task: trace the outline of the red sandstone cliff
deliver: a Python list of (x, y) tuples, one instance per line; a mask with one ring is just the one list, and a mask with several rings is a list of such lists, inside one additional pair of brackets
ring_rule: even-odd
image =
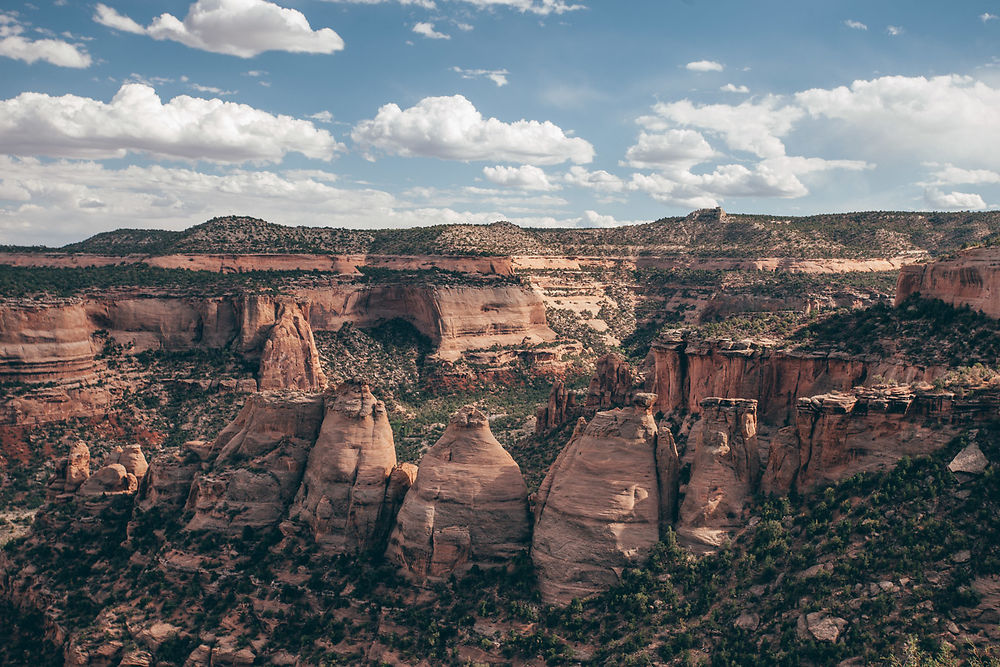
[(918, 294), (926, 298), (935, 298), (956, 306), (966, 305), (991, 317), (1000, 319), (1000, 248), (977, 248), (960, 252), (955, 258), (922, 264), (907, 265), (902, 268), (898, 278), (895, 302), (897, 306), (911, 295)]

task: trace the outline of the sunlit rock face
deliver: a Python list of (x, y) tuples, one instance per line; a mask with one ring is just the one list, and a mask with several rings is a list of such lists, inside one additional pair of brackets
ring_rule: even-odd
[(528, 548), (531, 533), (526, 486), (518, 466), (491, 433), (486, 415), (468, 405), (456, 413), (441, 438), (422, 458), (414, 485), (407, 494), (399, 511), (386, 553), (390, 560), (400, 566), (404, 573), (416, 580), (445, 577), (454, 572), (462, 572), (475, 564), (484, 567), (501, 565)]

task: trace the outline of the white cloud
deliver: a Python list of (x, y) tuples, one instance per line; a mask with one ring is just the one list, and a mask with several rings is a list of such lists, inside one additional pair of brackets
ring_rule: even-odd
[(704, 60), (700, 60), (687, 63), (685, 66), (689, 71), (704, 72), (714, 71), (719, 72), (723, 71), (724, 67), (722, 64), (714, 61)]
[(638, 224), (647, 221), (626, 220), (624, 221), (616, 219), (614, 216), (601, 214), (592, 210), (585, 210), (582, 218), (583, 226), (590, 227), (614, 227)]
[(266, 51), (279, 51), (328, 54), (344, 49), (344, 43), (340, 36), (330, 28), (313, 30), (305, 16), (297, 10), (281, 7), (266, 0), (197, 0), (190, 7), (183, 21), (168, 13), (162, 13), (145, 28), (105, 4), (97, 4), (93, 19), (100, 24), (119, 30), (147, 35), (157, 40), (172, 40), (196, 49), (248, 58)]
[[(569, 3), (564, 0), (455, 0), (472, 6), (478, 9), (489, 10), (500, 8), (509, 9), (523, 13), (528, 13), (545, 16), (552, 14), (560, 15), (567, 12), (584, 9), (586, 5)], [(436, 9), (436, 4), (430, 0), (327, 0), (334, 2), (341, 2), (359, 4), (380, 4), (386, 2), (395, 1), (405, 5), (415, 5), (430, 9)]]
[(864, 31), (868, 31), (868, 26), (865, 24), (859, 21), (849, 19), (844, 21), (844, 24), (848, 27), (852, 29)]
[[(983, 184), (993, 184), (1000, 183), (1000, 172), (984, 169), (969, 170), (948, 164), (939, 167), (932, 175), (934, 179), (929, 185)], [(926, 166), (938, 166), (933, 163)]]
[(927, 204), (932, 207), (938, 209), (952, 209), (973, 210), (986, 208), (986, 203), (980, 195), (973, 193), (965, 193), (954, 191), (947, 193), (941, 191), (934, 188), (928, 188), (925, 192), (924, 197)]
[(896, 36), (901, 35), (904, 31), (903, 27), (892, 25), (888, 25), (886, 29), (887, 34), (891, 36)]
[(569, 161), (576, 163), (590, 163), (594, 155), (593, 145), (581, 138), (567, 136), (563, 130), (549, 121), (522, 120), (506, 123), (494, 118), (484, 118), (471, 102), (460, 94), (448, 97), (428, 97), (406, 110), (392, 103), (381, 106), (375, 118), (359, 122), (352, 131), (352, 140), (368, 153), (376, 151), (408, 157), (427, 157), (465, 161), (491, 160), (540, 165), (549, 165)]
[(24, 36), (25, 27), (14, 15), (0, 13), (0, 56), (11, 58), (31, 64), (40, 61), (47, 62), (56, 66), (80, 69), (91, 66), (92, 59), (84, 46), (56, 39), (47, 39), (33, 40)]
[(687, 129), (672, 129), (660, 134), (652, 134), (641, 132), (635, 144), (627, 149), (625, 164), (637, 168), (661, 168), (665, 167), (687, 169), (714, 156), (715, 152), (700, 132)]
[(298, 152), (308, 157), (328, 160), (342, 147), (327, 131), (317, 129), (311, 122), (282, 115), (274, 115), (247, 105), (220, 100), (178, 96), (163, 104), (153, 88), (142, 83), (124, 84), (109, 103), (75, 95), (53, 96), (41, 93), (27, 92), (0, 102), (0, 152), (18, 155), (43, 155), (57, 157), (100, 158), (120, 158), (133, 151), (164, 157), (221, 162), (278, 162), (289, 152)]
[(643, 116), (638, 119), (639, 124), (649, 130), (658, 131), (669, 129), (676, 125), (698, 128), (722, 137), (731, 149), (750, 152), (761, 157), (777, 157), (785, 154), (785, 147), (780, 137), (786, 135), (804, 114), (802, 110), (794, 106), (782, 105), (779, 98), (769, 95), (758, 102), (749, 100), (737, 105), (718, 104), (697, 106), (687, 99), (669, 103), (657, 103), (653, 108), (656, 116)]
[(197, 83), (191, 83), (190, 87), (199, 92), (217, 95), (226, 96), (237, 94), (235, 93), (239, 91), (231, 90), (226, 90), (218, 88), (218, 87), (202, 85)]
[(599, 170), (591, 172), (580, 166), (572, 166), (563, 176), (563, 180), (569, 184), (602, 192), (621, 192), (626, 188), (622, 179), (604, 170)]
[(932, 78), (893, 76), (854, 81), (851, 85), (828, 89), (813, 89), (797, 93), (794, 100), (814, 118), (820, 121), (823, 134), (843, 151), (850, 150), (859, 156), (883, 162), (893, 160), (930, 160), (961, 164), (970, 168), (990, 168), (996, 166), (996, 156), (1000, 154), (1000, 90), (966, 76), (946, 75)]
[(325, 110), (309, 115), (308, 118), (323, 123), (331, 123), (334, 118), (333, 114), (329, 110)]
[(507, 77), (510, 73), (505, 69), (494, 70), (480, 69), (465, 69), (455, 66), (450, 69), (458, 74), (464, 79), (487, 78), (499, 87), (509, 84)]
[(737, 93), (746, 94), (750, 92), (748, 87), (744, 85), (735, 85), (731, 83), (727, 83), (719, 89), (724, 92), (730, 92)]
[(523, 165), (518, 167), (498, 166), (483, 168), (483, 174), (487, 180), (498, 185), (528, 190), (551, 191), (559, 188), (549, 180), (545, 172), (540, 168), (530, 165)]
[(412, 31), (415, 33), (430, 39), (451, 39), (450, 35), (436, 31), (433, 23), (429, 22), (418, 22), (412, 27)]
[(989, 13), (990, 12), (985, 12), (979, 16), (980, 20), (984, 23), (993, 20), (997, 20), (999, 17), (997, 15)]

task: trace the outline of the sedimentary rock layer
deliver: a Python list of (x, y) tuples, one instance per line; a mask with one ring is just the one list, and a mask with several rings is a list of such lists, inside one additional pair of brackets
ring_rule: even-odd
[(895, 302), (897, 306), (911, 295), (918, 294), (926, 298), (935, 298), (956, 306), (964, 305), (1000, 320), (1000, 247), (972, 249), (960, 252), (955, 258), (922, 264), (914, 264), (902, 267), (898, 278)]

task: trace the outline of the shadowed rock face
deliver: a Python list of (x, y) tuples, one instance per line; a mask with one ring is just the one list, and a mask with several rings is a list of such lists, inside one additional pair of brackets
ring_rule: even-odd
[(895, 304), (897, 307), (911, 295), (918, 294), (926, 298), (936, 298), (955, 306), (966, 305), (993, 318), (1000, 318), (1000, 249), (994, 247), (972, 249), (961, 252), (956, 258), (921, 264), (908, 265), (902, 268), (897, 281)]
[(356, 552), (376, 547), (375, 538), (388, 532), (380, 523), (392, 520), (382, 510), (386, 497), (387, 483), (396, 463), (393, 437), (384, 404), (372, 395), (367, 384), (355, 381), (345, 383), (326, 398), (325, 416), (315, 444), (310, 452), (303, 479), (291, 515), (304, 521), (310, 526), (317, 542), (326, 548), (339, 552)]
[(90, 465), (91, 461), (89, 448), (84, 442), (79, 441), (72, 444), (66, 457), (57, 463), (55, 473), (48, 481), (46, 487), (47, 500), (51, 501), (62, 495), (75, 493), (86, 480), (90, 477), (91, 469)]
[(526, 486), (518, 466), (490, 432), (487, 417), (474, 407), (468, 406), (456, 413), (443, 436), (422, 458), (415, 483), (405, 497), (385, 555), (414, 579), (438, 578), (466, 570), (474, 564), (482, 566), (501, 565), (529, 546), (530, 526)]
[(194, 530), (207, 529), (230, 534), (238, 533), (245, 526), (261, 527), (276, 524), (285, 514), (300, 485), (309, 451), (316, 439), (323, 416), (323, 398), (318, 394), (282, 393), (265, 393), (251, 396), (236, 418), (216, 439), (206, 458), (214, 461), (210, 470), (195, 477), (186, 507), (195, 513), (187, 527)]
[(610, 353), (600, 358), (596, 363), (595, 374), (590, 383), (585, 403), (588, 412), (626, 406), (631, 399), (635, 377), (633, 371), (623, 355), (616, 353)]
[(677, 532), (682, 539), (695, 547), (718, 547), (734, 532), (745, 524), (745, 508), (757, 487), (759, 475), (756, 408), (757, 401), (749, 399), (730, 399), (708, 398), (701, 402), (702, 418), (691, 430), (688, 447), (694, 447), (691, 475), (680, 511)]
[[(632, 407), (599, 412), (588, 425), (581, 417), (571, 439), (548, 472), (538, 492), (536, 508), (536, 521), (531, 554), (535, 565), (540, 591), (545, 602), (561, 603), (605, 589), (616, 583), (623, 568), (639, 565), (660, 538), (661, 515), (672, 511), (671, 499), (676, 497), (676, 489), (660, 489), (677, 468), (676, 450), (671, 437), (658, 457), (658, 430), (650, 411), (656, 396), (639, 393)], [(667, 475), (667, 480), (660, 479), (660, 470)]]

